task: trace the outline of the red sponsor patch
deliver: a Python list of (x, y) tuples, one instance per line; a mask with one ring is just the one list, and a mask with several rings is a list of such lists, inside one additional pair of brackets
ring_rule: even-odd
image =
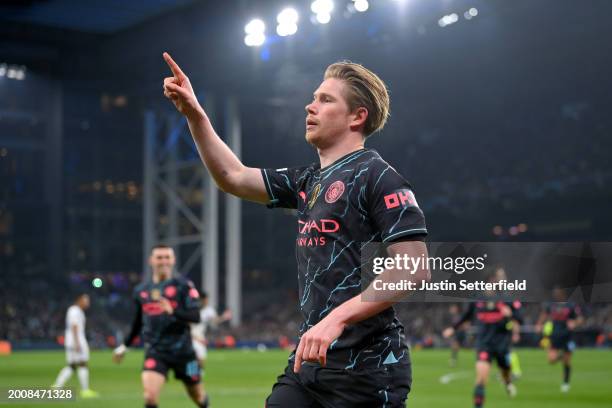
[(489, 353), (485, 351), (483, 351), (479, 353), (479, 357), (478, 355), (480, 361), (488, 361)]
[(169, 286), (164, 289), (164, 295), (167, 297), (172, 297), (176, 296), (177, 290), (175, 286)]
[(336, 202), (342, 195), (345, 190), (345, 186), (343, 182), (341, 181), (337, 181), (333, 183), (332, 183), (327, 190), (325, 196), (325, 201), (330, 204)]
[(305, 203), (306, 201), (306, 193), (304, 191), (300, 191), (298, 194), (302, 199)]
[(147, 358), (144, 363), (144, 368), (148, 369), (152, 369), (156, 367), (156, 363), (155, 359), (151, 358)]
[(148, 296), (148, 292), (143, 290), (142, 292), (141, 290), (139, 294), (141, 298), (146, 299), (147, 299), (149, 295)]
[(399, 207), (413, 206), (418, 207), (418, 204), (411, 190), (405, 189), (384, 196), (385, 205), (387, 209), (391, 209)]
[(192, 288), (189, 291), (189, 296), (192, 298), (199, 298), (199, 294), (197, 290), (198, 289)]

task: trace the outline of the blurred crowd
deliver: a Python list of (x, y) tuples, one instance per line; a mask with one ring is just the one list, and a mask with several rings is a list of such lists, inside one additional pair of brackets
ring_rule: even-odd
[[(69, 280), (42, 278), (44, 266), (24, 265), (14, 265), (3, 271), (0, 289), (0, 340), (8, 340), (17, 348), (53, 347), (61, 344), (65, 326), (65, 313), (78, 293), (87, 292), (91, 295), (91, 307), (87, 312), (87, 335), (92, 347), (113, 347), (128, 332), (135, 307), (131, 296), (132, 288), (141, 280), (138, 274), (108, 273), (101, 287), (95, 289), (91, 283), (94, 276), (76, 273), (71, 274)], [(297, 291), (288, 289), (270, 289), (253, 293), (243, 293), (243, 324), (233, 327), (226, 323), (209, 332), (210, 345), (224, 346), (228, 337), (238, 344), (277, 346), (294, 344), (301, 319), (297, 304)], [(451, 303), (428, 304), (407, 302), (397, 304), (396, 309), (412, 345), (420, 347), (434, 347), (448, 345), (441, 337), (441, 331), (457, 318), (457, 312), (451, 312)], [(582, 306), (584, 321), (578, 331), (582, 333), (578, 343), (584, 346), (612, 346), (612, 304), (590, 304)], [(525, 345), (538, 345), (526, 340), (537, 338), (534, 327), (542, 308), (542, 304), (523, 304), (522, 311), (524, 321)], [(460, 312), (465, 305), (459, 305)]]

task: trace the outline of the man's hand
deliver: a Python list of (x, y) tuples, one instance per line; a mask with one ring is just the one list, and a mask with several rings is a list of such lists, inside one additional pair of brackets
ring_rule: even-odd
[(454, 327), (449, 327), (445, 329), (442, 334), (444, 338), (448, 339), (454, 335), (455, 331), (453, 328)]
[(310, 361), (314, 362), (318, 361), (322, 366), (326, 366), (326, 361), (327, 351), (332, 342), (341, 336), (346, 324), (337, 319), (332, 312), (322, 320), (303, 334), (301, 338), (295, 355), (294, 372), (299, 372), (303, 361)]
[(168, 53), (164, 52), (163, 57), (170, 68), (174, 76), (165, 78), (163, 83), (164, 95), (173, 102), (177, 110), (189, 119), (194, 119), (205, 115), (203, 109), (198, 101), (188, 78)]
[(520, 339), (520, 332), (513, 332), (512, 335), (512, 343), (515, 344), (519, 343)]
[(123, 344), (121, 344), (121, 345), (114, 349), (112, 358), (113, 360), (116, 364), (120, 364), (124, 357), (127, 350), (127, 347)]
[(174, 310), (169, 300), (163, 297), (162, 297), (158, 303), (161, 306), (165, 313), (170, 314), (170, 315), (173, 314)]
[(226, 309), (222, 314), (220, 317), (220, 322), (223, 322), (228, 321), (232, 319), (233, 315), (230, 309)]

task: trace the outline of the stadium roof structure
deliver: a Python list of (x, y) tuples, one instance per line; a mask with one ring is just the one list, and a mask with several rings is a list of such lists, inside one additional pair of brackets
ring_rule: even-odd
[(72, 0), (7, 0), (0, 5), (0, 19), (19, 23), (32, 24), (95, 34), (110, 34), (125, 29), (172, 10), (192, 4), (196, 0), (90, 0), (86, 1)]

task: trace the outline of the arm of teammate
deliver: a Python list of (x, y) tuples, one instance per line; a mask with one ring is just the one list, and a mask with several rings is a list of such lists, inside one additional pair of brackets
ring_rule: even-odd
[(165, 311), (169, 314), (174, 316), (177, 320), (182, 321), (188, 323), (200, 323), (200, 314), (198, 308), (188, 308), (178, 305), (177, 308), (173, 308), (168, 299), (162, 298), (160, 302)]
[(535, 329), (537, 333), (542, 333), (544, 323), (545, 323), (549, 316), (549, 313), (545, 310), (544, 309), (541, 313), (535, 326)]
[(521, 306), (522, 308), (521, 302), (517, 301), (512, 302), (512, 311), (511, 315), (512, 327), (512, 342), (516, 345), (520, 340), (520, 327), (523, 323), (523, 319), (521, 311)]
[(78, 334), (78, 325), (74, 324), (72, 324), (71, 327), (72, 335), (73, 335), (75, 351), (78, 353), (82, 352), (81, 351), (81, 346)]
[(459, 319), (450, 327), (446, 328), (443, 332), (443, 338), (450, 338), (455, 332), (458, 329), (465, 323), (473, 318), (475, 310), (475, 303), (470, 303), (467, 309), (463, 313)]
[(200, 156), (219, 188), (223, 191), (251, 201), (262, 203), (268, 203), (269, 199), (260, 169), (244, 166), (238, 158), (216, 133), (206, 113), (198, 101), (188, 78), (168, 53), (164, 53), (163, 57), (170, 68), (173, 76), (165, 78), (163, 86), (165, 96), (172, 101), (178, 111), (186, 117), (190, 131)]
[(571, 312), (569, 318), (567, 322), (567, 326), (569, 330), (574, 330), (583, 323), (584, 319), (581, 312), (579, 307), (574, 307)]
[(129, 335), (125, 339), (124, 343), (115, 348), (113, 352), (113, 361), (118, 364), (121, 362), (128, 348), (135, 338), (140, 335), (142, 327), (142, 312), (140, 303), (135, 299), (136, 309), (136, 313), (134, 317)]
[[(402, 297), (409, 295), (410, 291), (380, 294), (375, 290), (372, 283), (363, 293), (352, 298), (332, 310), (328, 315), (302, 335), (295, 355), (294, 372), (298, 372), (303, 361), (318, 361), (322, 366), (326, 366), (326, 359), (327, 351), (334, 340), (340, 337), (346, 326), (357, 323), (373, 316), (389, 308)], [(403, 241), (391, 244), (387, 249), (390, 257), (395, 257), (396, 255), (414, 257), (427, 256), (427, 247), (423, 241)], [(402, 272), (400, 277), (397, 270), (386, 270), (377, 278), (385, 282), (391, 281), (396, 282), (403, 278), (411, 280), (418, 286), (420, 281), (430, 281), (430, 273), (425, 264), (425, 267), (408, 276)], [(375, 301), (363, 301), (361, 297), (366, 295), (368, 299), (378, 299)]]

